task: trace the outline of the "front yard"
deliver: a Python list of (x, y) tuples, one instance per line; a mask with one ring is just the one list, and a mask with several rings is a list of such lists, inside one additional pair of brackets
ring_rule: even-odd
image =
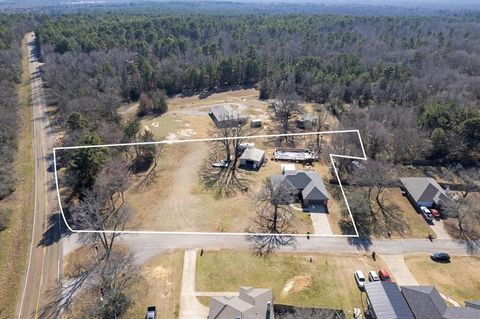
[[(352, 312), (353, 307), (362, 307), (361, 294), (355, 283), (353, 276), (354, 271), (361, 270), (366, 274), (371, 270), (386, 269), (382, 260), (378, 257), (375, 263), (369, 255), (313, 254), (289, 254), (279, 253), (270, 255), (266, 257), (256, 257), (250, 253), (219, 251), (207, 251), (201, 256), (197, 255), (196, 291), (238, 291), (241, 286), (249, 286), (263, 288), (272, 288), (276, 303), (296, 305), (298, 306), (343, 309), (347, 315)], [(208, 298), (201, 298), (200, 301), (208, 305)], [(308, 261), (311, 255), (313, 258), (313, 262)]]
[(439, 263), (432, 261), (428, 255), (405, 256), (405, 262), (416, 279), (421, 285), (432, 285), (436, 287), (440, 293), (452, 298), (457, 302), (461, 304), (466, 300), (478, 300), (480, 297), (480, 282), (478, 279), (478, 271), (480, 268), (480, 257), (460, 256), (452, 256), (450, 263)]

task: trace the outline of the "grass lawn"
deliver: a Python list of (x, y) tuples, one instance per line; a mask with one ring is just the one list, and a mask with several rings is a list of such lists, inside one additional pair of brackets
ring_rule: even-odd
[(13, 318), (18, 298), (23, 284), (31, 232), (30, 233), (33, 207), (33, 190), (34, 178), (32, 110), (31, 105), (31, 94), (28, 61), (28, 49), (25, 38), (22, 43), (22, 81), (17, 90), (20, 107), (17, 113), (20, 119), (17, 154), (13, 167), (16, 177), (16, 191), (9, 197), (0, 203), (0, 209), (10, 210), (12, 214), (8, 228), (0, 233), (0, 318)]
[[(369, 255), (355, 255), (327, 254), (318, 255), (302, 254), (273, 254), (267, 257), (257, 257), (250, 253), (219, 251), (206, 251), (202, 256), (197, 258), (196, 291), (238, 291), (241, 286), (250, 286), (262, 288), (272, 288), (276, 303), (310, 307), (320, 307), (342, 309), (347, 313), (351, 313), (353, 307), (361, 307), (362, 302), (359, 291), (353, 278), (353, 271), (362, 270), (365, 274), (370, 270), (377, 270), (386, 266), (379, 258), (375, 263)], [(200, 301), (208, 304), (208, 298), (201, 297)], [(309, 256), (313, 256), (313, 263), (309, 262)]]
[(134, 302), (125, 317), (128, 318), (144, 318), (147, 306), (156, 306), (157, 314), (157, 319), (169, 319), (178, 317), (179, 311), (182, 272), (183, 268), (183, 251), (172, 251), (167, 253), (157, 256), (142, 266), (140, 274), (143, 276), (144, 280), (133, 289), (131, 296)]
[(465, 300), (478, 300), (480, 297), (480, 282), (478, 279), (478, 275), (480, 267), (480, 257), (458, 256), (452, 256), (451, 263), (437, 263), (432, 261), (428, 255), (414, 255), (405, 257), (405, 261), (412, 273), (420, 284), (425, 285), (433, 285), (443, 294), (450, 297), (462, 305)]

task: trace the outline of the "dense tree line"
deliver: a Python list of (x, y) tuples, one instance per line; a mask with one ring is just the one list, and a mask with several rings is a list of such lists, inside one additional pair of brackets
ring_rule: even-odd
[(16, 87), (21, 81), (21, 67), (20, 63), (21, 59), (20, 44), (21, 37), (23, 36), (24, 24), (23, 17), (19, 16), (12, 16), (0, 15), (0, 115), (0, 201), (15, 190), (15, 177), (12, 171), (12, 163), (15, 157), (17, 144), (18, 126), (18, 99)]
[[(143, 112), (154, 109), (156, 99), (163, 99), (160, 92), (168, 94), (187, 94), (236, 86), (258, 86), (261, 98), (272, 98), (282, 94), (297, 94), (308, 100), (340, 107), (333, 107), (334, 115), (341, 115), (346, 104), (362, 109), (378, 106), (390, 108), (390, 115), (400, 114), (407, 109), (409, 122), (400, 126), (420, 131), (433, 146), (425, 155), (434, 156), (443, 153), (445, 146), (454, 139), (462, 151), (450, 151), (452, 159), (459, 159), (467, 147), (478, 147), (479, 112), (480, 66), (480, 16), (473, 14), (443, 17), (379, 17), (299, 14), (279, 15), (240, 14), (236, 15), (201, 14), (86, 14), (45, 17), (36, 31), (46, 63), (46, 79), (58, 104), (68, 117), (74, 111), (102, 115), (102, 124), (116, 121), (115, 109), (123, 101), (138, 100), (142, 94)], [(441, 117), (446, 108), (452, 108), (450, 117), (455, 118), (455, 125), (437, 125), (432, 118)], [(396, 123), (381, 123), (386, 131)], [(98, 115), (89, 120), (98, 122)], [(121, 138), (110, 136), (109, 140)]]

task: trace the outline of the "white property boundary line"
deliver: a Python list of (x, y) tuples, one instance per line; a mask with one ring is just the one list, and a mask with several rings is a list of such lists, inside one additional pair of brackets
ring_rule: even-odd
[(359, 139), (363, 157), (334, 154), (329, 154), (330, 159), (333, 166), (336, 177), (339, 183), (340, 188), (356, 234), (351, 235), (309, 234), (309, 236), (316, 237), (341, 237), (358, 238), (359, 234), (340, 179), (337, 168), (335, 164), (334, 158), (341, 158), (361, 160), (367, 160), (363, 142), (359, 130), (339, 130), (337, 131), (310, 132), (304, 133), (294, 133), (266, 135), (257, 135), (242, 137), (226, 137), (198, 139), (176, 140), (167, 140), (147, 142), (92, 145), (61, 147), (53, 148), (53, 156), (54, 172), (57, 196), (58, 201), (61, 213), (65, 224), (70, 231), (74, 233), (110, 233), (133, 234), (153, 234), (176, 235), (213, 235), (222, 236), (226, 235), (233, 236), (290, 236), (295, 237), (306, 236), (306, 234), (284, 234), (274, 235), (266, 233), (244, 233), (204, 232), (157, 231), (145, 231), (125, 230), (121, 231), (107, 230), (76, 230), (71, 228), (66, 219), (62, 206), (59, 188), (57, 169), (56, 154), (56, 150), (66, 150), (92, 148), (115, 147), (142, 145), (173, 144), (214, 141), (244, 139), (267, 138), (293, 136), (326, 135), (352, 133), (356, 133)]

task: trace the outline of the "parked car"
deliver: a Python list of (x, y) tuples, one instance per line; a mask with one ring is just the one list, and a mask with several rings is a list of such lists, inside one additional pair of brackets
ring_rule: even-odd
[(421, 213), (424, 219), (428, 222), (432, 222), (433, 220), (432, 214), (428, 208), (423, 206), (420, 207)]
[(391, 279), (387, 271), (386, 271), (382, 269), (380, 269), (378, 273), (379, 279), (382, 281), (391, 281)]
[(369, 271), (368, 276), (369, 281), (372, 282), (376, 281), (380, 281), (380, 279), (377, 273), (375, 272), (377, 271)]
[(430, 211), (432, 215), (435, 219), (440, 219), (441, 216), (439, 211), (436, 209), (430, 209)]
[(230, 162), (230, 160), (224, 159), (219, 162), (213, 163), (212, 162), (212, 166), (218, 168), (227, 168)]
[(154, 306), (149, 306), (147, 309), (147, 314), (146, 319), (156, 319), (156, 307)]
[(365, 277), (362, 271), (358, 270), (356, 272), (355, 270), (354, 277), (356, 282), (359, 289), (362, 290), (364, 289), (364, 285), (366, 281)]
[(433, 261), (439, 261), (448, 262), (450, 261), (450, 257), (448, 253), (440, 252), (435, 252), (437, 253), (432, 253), (430, 256)]

